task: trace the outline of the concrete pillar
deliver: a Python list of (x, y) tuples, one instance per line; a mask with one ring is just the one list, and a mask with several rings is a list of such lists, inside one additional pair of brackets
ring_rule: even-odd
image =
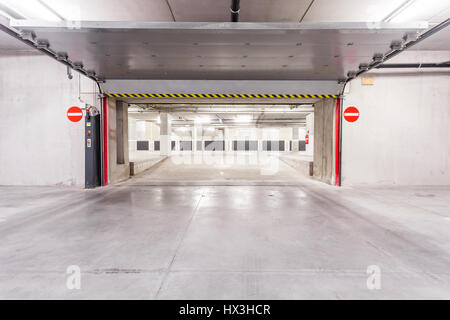
[(124, 164), (129, 161), (128, 133), (128, 104), (121, 101), (117, 101), (116, 104), (116, 156), (117, 164)]
[(223, 130), (224, 134), (222, 135), (224, 136), (225, 150), (223, 151), (228, 152), (232, 150), (231, 145), (230, 137), (229, 132), (229, 128), (227, 127), (226, 126)]
[(195, 125), (191, 128), (192, 132), (191, 134), (192, 136), (192, 151), (195, 152), (197, 151), (197, 138), (198, 140), (196, 127)]
[(114, 99), (108, 99), (108, 142), (109, 158), (108, 162), (109, 170), (109, 182), (114, 183), (128, 178), (130, 174), (128, 146), (128, 104)]
[(161, 112), (160, 115), (160, 151), (161, 155), (167, 156), (171, 154), (171, 128), (170, 115), (166, 112)]
[(258, 143), (258, 152), (261, 151), (263, 151), (263, 147), (262, 143), (263, 137), (263, 128), (256, 128), (257, 139)]
[(299, 129), (298, 127), (294, 127), (293, 129), (292, 127), (292, 151), (294, 152), (298, 152), (299, 150)]
[(334, 178), (333, 171), (334, 160), (333, 145), (335, 105), (335, 101), (331, 99), (321, 100), (314, 105), (314, 118), (315, 138), (318, 143), (314, 143), (314, 177), (324, 182), (331, 184)]
[(193, 151), (202, 151), (202, 148), (198, 148), (197, 146), (198, 142), (202, 142), (203, 138), (202, 137), (203, 128), (200, 126), (195, 124), (192, 128), (192, 135)]

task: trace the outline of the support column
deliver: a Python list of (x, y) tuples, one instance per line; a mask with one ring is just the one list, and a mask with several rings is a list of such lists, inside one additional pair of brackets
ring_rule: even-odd
[(124, 164), (128, 162), (128, 157), (129, 153), (128, 146), (128, 104), (121, 101), (117, 101), (116, 104), (116, 156), (117, 164)]
[[(200, 151), (201, 153), (203, 147), (203, 143), (202, 142), (203, 138), (202, 136), (203, 130), (202, 126), (196, 125), (195, 124), (192, 128), (192, 135), (193, 147), (193, 151)], [(202, 147), (200, 148), (199, 149), (197, 145), (199, 141)]]
[(160, 115), (160, 151), (161, 155), (167, 156), (171, 154), (171, 130), (170, 115), (166, 112), (161, 112)]
[(113, 183), (125, 180), (130, 176), (128, 144), (128, 104), (114, 99), (108, 99), (107, 111), (108, 113), (108, 149), (109, 149), (107, 162), (109, 163), (109, 183)]
[(229, 136), (229, 128), (226, 127), (222, 130), (224, 130), (224, 136), (225, 150), (223, 151), (227, 152), (231, 151), (230, 144), (231, 144)]
[(263, 128), (256, 128), (257, 137), (258, 145), (258, 152), (263, 151), (263, 142), (262, 144), (263, 138)]
[(298, 152), (299, 150), (299, 129), (298, 127), (294, 127), (293, 129), (292, 127), (292, 151), (294, 152)]
[(191, 134), (192, 138), (192, 151), (195, 152), (197, 151), (197, 141), (198, 137), (197, 136), (197, 129), (195, 125), (190, 129), (192, 130)]

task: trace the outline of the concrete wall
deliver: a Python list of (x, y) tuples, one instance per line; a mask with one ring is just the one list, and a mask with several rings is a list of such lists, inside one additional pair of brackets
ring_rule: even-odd
[(363, 86), (360, 78), (352, 81), (344, 100), (344, 109), (352, 104), (360, 110), (360, 119), (354, 123), (343, 121), (342, 185), (374, 184), (397, 185), (450, 185), (450, 78), (448, 73), (442, 73), (428, 69), (420, 72), (414, 71), (393, 72), (379, 71), (370, 75), (374, 77), (374, 85)]
[[(70, 122), (66, 116), (67, 109), (72, 106), (84, 106), (79, 99), (79, 94), (82, 100), (98, 107), (97, 90), (95, 83), (89, 79), (74, 72), (74, 78), (70, 81), (66, 74), (66, 67), (46, 56), (39, 55), (23, 56), (0, 56), (0, 185), (67, 185), (84, 186), (84, 119), (77, 123)], [(80, 85), (83, 93), (79, 92)]]
[(151, 122), (140, 119), (134, 118), (132, 114), (128, 116), (128, 130), (129, 152), (133, 153), (137, 152), (137, 141), (149, 141), (149, 149), (153, 151), (154, 149), (154, 141), (159, 141), (160, 137), (159, 129), (160, 131), (159, 125), (155, 124)]
[(334, 164), (335, 160), (334, 153), (334, 144), (336, 101), (333, 99), (327, 99), (317, 102), (314, 106), (314, 158), (313, 177), (319, 180), (330, 184), (334, 183)]
[(136, 144), (137, 138), (136, 129), (137, 121), (135, 118), (131, 118), (129, 115), (128, 128), (129, 150), (130, 153), (136, 152), (137, 148), (137, 142)]
[[(285, 150), (289, 151), (289, 141), (293, 139), (293, 133), (292, 128), (286, 127), (278, 128), (234, 127), (228, 128), (227, 140), (230, 145), (230, 150), (232, 141), (237, 140), (260, 140), (260, 149), (262, 149), (262, 140), (282, 140), (286, 141)], [(129, 149), (132, 153), (136, 152), (136, 140), (147, 140), (150, 141), (149, 148), (153, 151), (153, 141), (158, 141), (160, 137), (159, 130), (159, 126), (148, 121), (142, 120), (138, 120), (130, 115), (129, 120)], [(202, 126), (198, 125), (199, 130), (197, 137), (198, 141), (207, 140), (224, 140), (223, 129), (215, 129), (207, 125)], [(192, 134), (192, 127), (187, 128), (172, 128), (171, 135), (171, 141), (189, 141), (193, 139)], [(137, 128), (139, 123), (141, 124), (145, 124), (145, 137), (138, 139)], [(306, 129), (298, 127), (294, 129), (302, 132), (299, 140), (304, 140)], [(175, 148), (179, 149), (179, 144), (177, 143)]]
[(306, 154), (309, 155), (313, 156), (314, 152), (314, 113), (313, 113), (306, 115), (306, 131), (309, 131), (309, 142), (306, 146)]

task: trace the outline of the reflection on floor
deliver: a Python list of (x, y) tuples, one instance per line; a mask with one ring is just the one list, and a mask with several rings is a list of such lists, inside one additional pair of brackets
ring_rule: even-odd
[[(268, 299), (429, 298), (450, 298), (450, 211), (450, 191), (449, 187), (337, 188), (306, 179), (296, 186), (148, 186), (130, 183), (93, 190), (84, 190), (59, 187), (0, 187), (0, 299), (43, 299), (52, 298), (71, 299), (101, 298), (172, 299)], [(68, 290), (68, 267), (76, 265), (81, 269), (81, 290)], [(370, 290), (367, 285), (370, 270), (381, 270), (380, 290)]]

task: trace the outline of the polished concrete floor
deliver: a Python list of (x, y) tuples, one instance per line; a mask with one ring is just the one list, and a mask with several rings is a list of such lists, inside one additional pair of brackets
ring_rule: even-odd
[[(0, 299), (90, 299), (94, 298), (143, 299), (381, 299), (429, 298), (450, 299), (450, 187), (337, 188), (303, 178), (297, 185), (179, 186), (134, 184), (134, 180), (118, 185), (94, 190), (85, 190), (60, 187), (0, 187)], [(67, 289), (67, 268), (74, 265), (81, 269), (81, 290)], [(367, 268), (374, 265), (381, 271), (380, 289), (369, 290), (367, 286)]]
[(205, 185), (233, 185), (266, 184), (298, 184), (306, 178), (295, 169), (279, 159), (277, 155), (285, 153), (253, 152), (217, 152), (178, 152), (153, 168), (135, 177), (131, 183), (137, 185), (161, 184), (184, 185), (188, 184)]

